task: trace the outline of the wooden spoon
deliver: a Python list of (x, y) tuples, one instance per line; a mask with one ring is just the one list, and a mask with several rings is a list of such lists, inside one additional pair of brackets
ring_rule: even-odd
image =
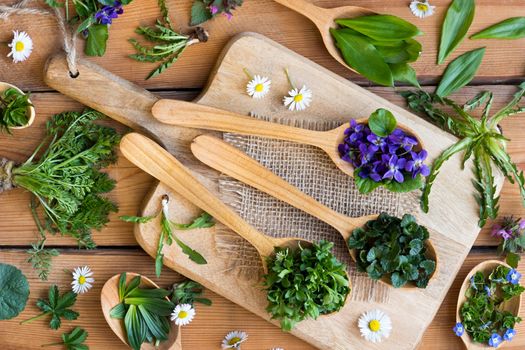
[[(29, 115), (28, 121), (25, 125), (13, 127), (10, 127), (10, 129), (14, 130), (27, 128), (28, 127), (32, 125), (35, 119), (35, 115), (36, 115), (35, 111), (34, 106), (29, 106), (26, 113)], [(15, 86), (11, 84), (4, 82), (0, 82), (0, 95), (1, 95), (7, 90), (11, 88), (12, 88), (16, 89), (19, 93), (25, 94), (22, 90)], [(31, 103), (31, 99), (27, 102)]]
[(330, 32), (330, 28), (334, 28), (337, 27), (335, 20), (337, 19), (352, 18), (369, 15), (373, 15), (378, 13), (365, 8), (354, 6), (346, 6), (328, 9), (317, 6), (306, 0), (275, 0), (276, 2), (285, 6), (297, 12), (310, 19), (317, 27), (320, 33), (325, 46), (332, 57), (349, 69), (356, 72), (353, 68), (346, 64), (341, 55)]
[(130, 133), (123, 138), (120, 144), (120, 149), (126, 158), (134, 164), (171, 188), (192, 203), (206, 212), (244, 238), (256, 248), (260, 255), (265, 273), (267, 270), (267, 257), (273, 255), (275, 246), (296, 248), (300, 243), (303, 247), (313, 244), (309, 241), (299, 238), (275, 238), (267, 236), (259, 232), (245, 221), (241, 217), (214, 195), (203, 185), (173, 156), (152, 140), (138, 133)]
[[(119, 338), (122, 342), (129, 346), (123, 320), (112, 318), (110, 314), (112, 308), (119, 303), (118, 284), (119, 284), (120, 274), (118, 274), (110, 278), (104, 285), (101, 291), (101, 305), (104, 317), (112, 330)], [(141, 350), (182, 350), (181, 329), (172, 321), (168, 340), (161, 342), (159, 346), (156, 348), (153, 344), (145, 343), (141, 346)], [(154, 288), (158, 288), (160, 287), (148, 278), (135, 273), (126, 272), (126, 283), (136, 276), (141, 276), (141, 282), (140, 286)]]
[[(470, 285), (470, 279), (476, 272), (481, 271), (486, 276), (499, 265), (510, 268), (510, 266), (502, 261), (494, 260), (488, 260), (476, 265), (469, 273), (464, 280), (458, 296), (456, 315), (456, 322), (462, 322), (460, 316), (460, 308), (467, 299), (465, 294)], [(511, 312), (514, 315), (518, 315), (521, 305), (521, 296), (518, 296), (506, 301), (501, 304), (501, 309)], [(470, 335), (465, 331), (461, 338), (468, 350), (486, 350), (491, 348), (488, 345), (479, 343), (473, 341)], [(505, 341), (497, 348), (502, 348), (510, 343)]]
[[(362, 227), (367, 221), (376, 219), (379, 215), (371, 215), (354, 218), (348, 217), (333, 210), (315, 200), (287, 182), (241, 151), (222, 140), (208, 135), (202, 135), (195, 138), (192, 143), (191, 150), (197, 159), (214, 169), (232, 177), (295, 207), (313, 216), (335, 228), (341, 235), (346, 242), (355, 228)], [(429, 239), (426, 243), (428, 256), (437, 261), (435, 250)], [(353, 260), (357, 262), (357, 249), (348, 249)], [(414, 284), (408, 284), (402, 288), (415, 288)], [(383, 282), (390, 284), (390, 280), (384, 277)]]
[[(349, 176), (353, 177), (354, 167), (348, 162), (341, 159), (338, 149), (339, 144), (343, 143), (345, 136), (344, 132), (349, 126), (348, 122), (334, 129), (327, 131), (317, 131), (289, 126), (269, 122), (227, 111), (190, 102), (166, 99), (160, 99), (152, 107), (152, 115), (162, 123), (183, 127), (212, 130), (279, 139), (316, 146), (326, 152), (338, 168)], [(417, 138), (420, 148), (423, 142), (413, 132), (404, 126), (398, 125), (400, 129)], [(357, 123), (366, 123), (367, 118), (357, 119)]]

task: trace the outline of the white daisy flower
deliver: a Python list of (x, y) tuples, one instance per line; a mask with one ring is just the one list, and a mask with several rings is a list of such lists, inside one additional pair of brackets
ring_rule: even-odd
[(72, 274), (73, 276), (73, 280), (71, 283), (73, 292), (77, 294), (82, 294), (86, 292), (91, 289), (95, 280), (91, 276), (94, 274), (88, 266), (80, 267), (75, 268)]
[(31, 53), (33, 48), (33, 44), (32, 40), (26, 32), (22, 31), (21, 32), (17, 31), (13, 31), (14, 36), (12, 42), (7, 46), (11, 47), (11, 52), (6, 57), (12, 57), (14, 63), (25, 61), (29, 57)]
[(255, 99), (259, 99), (265, 96), (269, 92), (271, 85), (271, 80), (267, 77), (261, 76), (256, 74), (251, 81), (247, 84), (246, 89), (248, 95)]
[(241, 343), (242, 343), (248, 339), (248, 335), (246, 332), (238, 331), (233, 331), (228, 333), (225, 337), (222, 342), (222, 349), (240, 349), (240, 347)]
[(388, 338), (390, 334), (392, 327), (391, 320), (388, 315), (381, 311), (382, 310), (375, 309), (362, 314), (358, 321), (358, 326), (360, 330), (361, 334), (366, 340), (374, 343), (381, 342), (384, 338)]
[(176, 325), (180, 326), (184, 326), (189, 324), (193, 319), (196, 313), (195, 309), (189, 304), (180, 304), (175, 307), (175, 308), (171, 315), (171, 320), (175, 322)]
[(310, 105), (312, 98), (312, 91), (304, 85), (301, 89), (294, 88), (288, 92), (289, 96), (285, 96), (283, 100), (284, 105), (288, 107), (288, 109), (292, 111), (296, 110), (298, 111), (305, 110)]
[(410, 7), (411, 10), (414, 15), (419, 18), (423, 18), (431, 16), (434, 14), (435, 6), (431, 6), (428, 2), (428, 0), (415, 0), (411, 2)]

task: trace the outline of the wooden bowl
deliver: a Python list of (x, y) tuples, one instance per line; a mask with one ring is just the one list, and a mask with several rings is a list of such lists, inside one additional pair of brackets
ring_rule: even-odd
[[(36, 113), (35, 114), (35, 110), (33, 106), (29, 106), (27, 109), (27, 114), (29, 114), (29, 118), (27, 124), (21, 126), (11, 127), (9, 128), (14, 130), (23, 129), (29, 127), (34, 122)], [(25, 94), (22, 90), (15, 86), (11, 84), (4, 82), (0, 82), (0, 94), (9, 89), (12, 88), (16, 89), (19, 93)], [(31, 102), (30, 99), (29, 102)]]
[[(104, 285), (101, 292), (101, 306), (104, 317), (109, 326), (122, 342), (129, 346), (125, 329), (123, 319), (115, 319), (110, 316), (110, 312), (113, 307), (119, 303), (118, 286), (120, 277), (120, 273), (110, 278)], [(161, 342), (158, 347), (148, 343), (144, 343), (141, 347), (141, 350), (182, 350), (181, 339), (181, 334), (180, 327), (171, 322), (172, 327), (170, 331), (168, 340)], [(152, 281), (146, 277), (135, 273), (127, 272), (126, 275), (126, 283), (136, 276), (141, 276), (141, 287), (160, 288)]]
[[(460, 308), (467, 299), (465, 294), (470, 285), (470, 279), (476, 272), (480, 271), (487, 275), (495, 268), (500, 265), (510, 268), (508, 264), (498, 260), (488, 260), (477, 265), (471, 270), (464, 280), (459, 293), (456, 312), (456, 322), (462, 322), (460, 316)], [(518, 315), (521, 305), (521, 295), (505, 301), (500, 305), (502, 309), (510, 312), (514, 315)], [(482, 350), (493, 349), (487, 345), (489, 344), (481, 344), (473, 341), (469, 334), (465, 331), (461, 338), (468, 350)], [(505, 341), (497, 348), (502, 348), (509, 344), (510, 342)]]

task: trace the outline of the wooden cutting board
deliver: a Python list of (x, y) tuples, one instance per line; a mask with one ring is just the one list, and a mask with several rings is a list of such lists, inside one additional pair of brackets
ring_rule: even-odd
[[(367, 116), (378, 108), (386, 108), (393, 112), (400, 123), (408, 126), (421, 137), (432, 161), (443, 150), (457, 140), (453, 137), (405, 110), (346, 80), (259, 34), (245, 33), (234, 38), (224, 50), (203, 93), (195, 102), (244, 114), (254, 112), (261, 115), (317, 120), (321, 119), (342, 121)], [(478, 208), (473, 195), (470, 170), (461, 171), (459, 157), (454, 157), (443, 166), (430, 198), (430, 214), (423, 214), (415, 207), (413, 213), (419, 222), (436, 232), (431, 238), (439, 258), (436, 275), (426, 290), (390, 290), (387, 302), (351, 301), (338, 314), (301, 322), (291, 333), (322, 349), (414, 349), (432, 320), (479, 232), (478, 222)], [(80, 62), (80, 76), (75, 79), (69, 78), (63, 57), (55, 57), (48, 62), (46, 78), (48, 85), (92, 107), (133, 128), (143, 131), (158, 140), (214, 192), (218, 193), (218, 174), (198, 162), (191, 154), (189, 147), (192, 139), (203, 131), (163, 125), (153, 119), (150, 110), (157, 98), (148, 92), (103, 70), (98, 66), (84, 61)], [(181, 273), (267, 320), (265, 293), (253, 279), (240, 278), (232, 271), (227, 256), (215, 250), (215, 234), (225, 228), (218, 224), (215, 228), (176, 233), (182, 240), (205, 256), (208, 265), (198, 265), (190, 261), (176, 245), (164, 249), (165, 265)], [(159, 182), (145, 201), (142, 215), (152, 215), (160, 210), (160, 196), (170, 194), (170, 212), (174, 221), (187, 222), (201, 211)], [(377, 345), (363, 340), (357, 327), (357, 321), (362, 312), (378, 308), (391, 315), (393, 330), (389, 339)], [(290, 89), (283, 71), (287, 67), (296, 85), (305, 84), (313, 90), (313, 103), (305, 113), (288, 112), (282, 105), (281, 98)], [(255, 74), (269, 76), (272, 80), (272, 91), (264, 100), (253, 100), (244, 93), (247, 81), (243, 67)], [(154, 257), (159, 236), (158, 222), (154, 221), (148, 224), (136, 226), (135, 234), (138, 242), (147, 253)], [(504, 181), (499, 173), (496, 179), (499, 191)], [(354, 281), (354, 292), (361, 286)]]

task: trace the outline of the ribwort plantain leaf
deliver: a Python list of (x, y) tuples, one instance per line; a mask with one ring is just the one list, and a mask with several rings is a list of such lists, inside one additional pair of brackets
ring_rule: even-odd
[(510, 18), (493, 25), (475, 34), (470, 37), (472, 39), (517, 39), (525, 37), (525, 17), (513, 17), (515, 18)]
[(464, 39), (473, 20), (475, 12), (475, 0), (454, 0), (449, 7), (444, 21), (442, 27), (441, 34), (441, 38), (438, 57), (438, 64), (442, 64), (445, 60), (457, 47)]
[(480, 65), (485, 52), (485, 48), (480, 48), (469, 52), (468, 52), (458, 57), (449, 64), (440, 82), (436, 91), (436, 94), (441, 97), (445, 97), (456, 91), (470, 82), (474, 77)]

